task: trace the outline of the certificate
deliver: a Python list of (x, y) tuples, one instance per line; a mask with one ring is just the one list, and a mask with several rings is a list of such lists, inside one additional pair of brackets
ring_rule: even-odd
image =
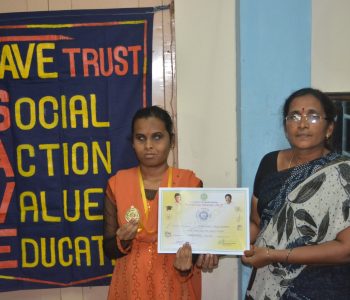
[(249, 195), (248, 188), (159, 188), (159, 195), (158, 224), (158, 253), (175, 253), (184, 243), (189, 242), (192, 248), (192, 253), (204, 253), (234, 255), (242, 255), (244, 250), (248, 250), (250, 245), (249, 236)]

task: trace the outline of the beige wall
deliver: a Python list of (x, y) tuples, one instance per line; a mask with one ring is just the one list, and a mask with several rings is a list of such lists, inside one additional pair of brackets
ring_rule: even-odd
[(348, 15), (350, 10), (350, 1), (346, 0), (312, 0), (312, 61), (311, 70), (312, 77), (311, 81), (313, 86), (327, 92), (350, 92), (350, 41), (349, 37), (350, 23), (350, 19)]
[[(234, 187), (236, 183), (236, 137), (235, 32), (235, 1), (229, 0), (175, 0), (176, 59), (177, 77), (177, 91), (172, 91), (172, 87), (168, 83), (172, 76), (165, 68), (164, 77), (160, 74), (159, 67), (154, 66), (153, 96), (157, 104), (174, 105), (171, 101), (177, 101), (179, 166), (195, 170), (198, 176), (202, 178), (206, 187)], [(32, 0), (0, 0), (0, 12), (17, 12), (22, 11), (74, 9), (150, 6), (169, 3), (169, 0)], [(203, 282), (203, 299), (208, 300), (218, 298), (222, 300), (228, 299), (232, 300), (237, 299), (238, 288), (237, 283), (237, 260), (232, 258), (225, 258), (220, 263), (220, 268), (211, 274), (205, 274)], [(107, 294), (107, 287), (89, 287), (9, 292), (0, 294), (2, 300), (81, 300), (105, 299)], [(155, 35), (160, 34), (161, 28), (157, 27), (159, 23), (155, 20)], [(170, 45), (163, 45), (166, 54)], [(158, 54), (158, 65), (167, 65), (164, 61), (159, 62)], [(177, 100), (172, 99), (174, 92), (177, 93)], [(155, 16), (156, 19), (162, 20), (162, 16)]]
[[(179, 150), (179, 166), (192, 169), (203, 179), (205, 187), (234, 187), (236, 183), (237, 158), (236, 139), (236, 74), (235, 15), (235, 1), (229, 0), (175, 0), (176, 45), (178, 120)], [(238, 299), (237, 268), (237, 261), (233, 258), (226, 258), (220, 262), (220, 268), (209, 274), (205, 274), (203, 282), (203, 299), (219, 299), (223, 300)]]
[(196, 170), (203, 180), (207, 187), (224, 187), (236, 185), (236, 80), (235, 15), (235, 1), (221, 0), (212, 1), (208, 0), (175, 0), (176, 47), (177, 63), (178, 110), (179, 150), (179, 157), (180, 165)]

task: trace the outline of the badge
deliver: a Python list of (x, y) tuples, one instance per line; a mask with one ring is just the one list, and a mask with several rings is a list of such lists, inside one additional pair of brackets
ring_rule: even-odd
[(125, 215), (125, 219), (128, 223), (131, 219), (135, 219), (137, 221), (141, 220), (140, 219), (140, 215), (138, 209), (133, 206), (131, 206), (127, 211)]

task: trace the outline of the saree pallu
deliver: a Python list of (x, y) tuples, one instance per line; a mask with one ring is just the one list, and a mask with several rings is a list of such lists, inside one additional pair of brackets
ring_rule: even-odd
[[(255, 244), (261, 247), (268, 247), (272, 249), (287, 249), (309, 245), (314, 245), (334, 240), (339, 232), (350, 226), (349, 212), (350, 208), (350, 160), (332, 154), (326, 157), (295, 168), (291, 171), (290, 176), (274, 200), (270, 202), (267, 212), (267, 216), (264, 220), (262, 229)], [(305, 269), (306, 265), (288, 265), (280, 263), (273, 263), (262, 268), (253, 270), (251, 279), (247, 290), (246, 299), (280, 299), (298, 276)]]

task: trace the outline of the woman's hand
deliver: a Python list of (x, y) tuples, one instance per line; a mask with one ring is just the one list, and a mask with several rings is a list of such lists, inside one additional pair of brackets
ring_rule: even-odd
[(205, 272), (212, 272), (213, 270), (214, 269), (218, 267), (218, 261), (219, 259), (217, 255), (209, 254), (201, 254), (198, 258), (197, 263), (196, 261), (196, 266), (201, 269)]
[(251, 249), (249, 250), (244, 251), (244, 254), (241, 259), (244, 264), (255, 267), (256, 268), (260, 268), (272, 263), (271, 256), (270, 258), (270, 253), (271, 249), (258, 247), (251, 245)]
[(139, 226), (139, 221), (132, 219), (127, 223), (123, 225), (119, 228), (118, 229), (116, 233), (117, 237), (122, 241), (126, 241), (134, 239), (137, 233), (137, 230)]
[(174, 262), (174, 266), (178, 271), (183, 272), (190, 271), (192, 267), (192, 249), (189, 243), (185, 243), (182, 247), (179, 248), (176, 254), (176, 257)]

